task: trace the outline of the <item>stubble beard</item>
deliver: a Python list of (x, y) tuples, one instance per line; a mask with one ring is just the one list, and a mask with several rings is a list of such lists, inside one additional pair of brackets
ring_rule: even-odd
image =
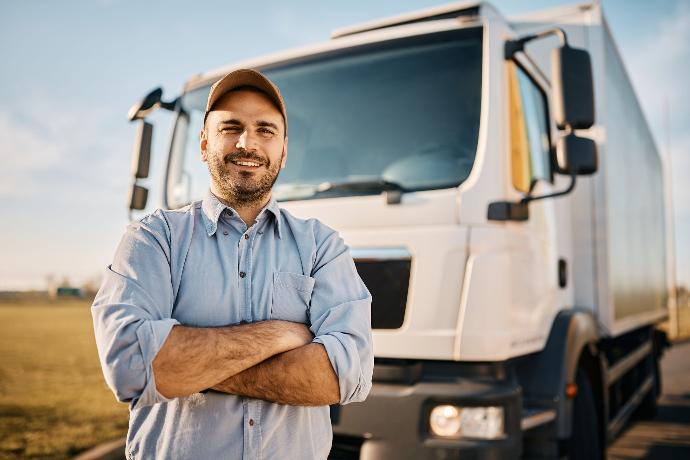
[[(211, 179), (220, 198), (230, 203), (242, 206), (262, 204), (269, 195), (280, 171), (280, 163), (273, 163), (267, 158), (263, 158), (252, 152), (239, 150), (224, 155), (220, 152), (210, 152), (207, 163)], [(240, 159), (261, 162), (266, 169), (261, 176), (257, 178), (257, 172), (239, 171), (239, 178), (235, 177), (228, 169), (227, 165), (232, 160)]]

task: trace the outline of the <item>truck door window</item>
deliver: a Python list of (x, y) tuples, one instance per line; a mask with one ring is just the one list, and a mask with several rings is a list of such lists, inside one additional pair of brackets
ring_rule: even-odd
[(511, 167), (513, 186), (526, 194), (532, 182), (540, 180), (551, 181), (550, 158), (550, 141), (547, 105), (545, 95), (541, 90), (523, 70), (513, 62), (508, 62), (508, 68), (511, 153)]

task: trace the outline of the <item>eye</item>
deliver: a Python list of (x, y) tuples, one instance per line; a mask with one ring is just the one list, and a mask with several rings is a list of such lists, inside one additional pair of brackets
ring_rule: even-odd
[(259, 127), (257, 131), (265, 136), (272, 136), (275, 134), (273, 130), (269, 128), (265, 127)]
[(218, 130), (222, 133), (237, 133), (242, 131), (242, 128), (238, 126), (225, 126)]

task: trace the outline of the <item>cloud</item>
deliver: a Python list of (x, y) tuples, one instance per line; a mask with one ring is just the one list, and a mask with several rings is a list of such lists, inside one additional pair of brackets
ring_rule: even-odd
[(0, 159), (3, 169), (0, 185), (0, 207), (4, 215), (11, 216), (0, 228), (0, 248), (5, 264), (0, 267), (0, 289), (22, 289), (44, 286), (44, 274), (52, 273), (78, 280), (86, 279), (105, 266), (122, 230), (126, 214), (125, 200), (130, 176), (131, 141), (133, 128), (98, 104), (88, 108), (42, 100), (33, 100), (18, 109), (0, 109)]
[(49, 169), (57, 165), (62, 154), (61, 149), (51, 138), (52, 134), (43, 129), (21, 121), (6, 111), (0, 111), (0, 137), (3, 141), (0, 151), (0, 159), (3, 165), (3, 179), (0, 183), (0, 197), (10, 197), (18, 194), (23, 190), (29, 189), (36, 185), (32, 180), (31, 173), (37, 169)]
[[(0, 110), (0, 137), (3, 141), (0, 147), (0, 160), (3, 165), (3, 179), (0, 183), (0, 198), (26, 198), (40, 196), (56, 198), (55, 193), (83, 190), (85, 186), (94, 185), (101, 190), (113, 190), (126, 184), (129, 148), (126, 129), (123, 125), (122, 134), (116, 135), (108, 127), (107, 114), (101, 114), (97, 111), (60, 107), (56, 104), (43, 102), (30, 104), (19, 110)], [(122, 174), (112, 175), (113, 170), (123, 170)]]

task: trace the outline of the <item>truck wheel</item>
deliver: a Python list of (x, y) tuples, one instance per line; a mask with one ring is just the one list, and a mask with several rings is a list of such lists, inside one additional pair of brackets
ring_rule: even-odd
[(572, 433), (569, 445), (569, 460), (600, 460), (602, 457), (602, 453), (599, 436), (599, 423), (598, 416), (595, 404), (595, 400), (591, 385), (586, 374), (582, 369), (578, 369), (576, 379), (578, 391), (577, 395), (574, 400)]

